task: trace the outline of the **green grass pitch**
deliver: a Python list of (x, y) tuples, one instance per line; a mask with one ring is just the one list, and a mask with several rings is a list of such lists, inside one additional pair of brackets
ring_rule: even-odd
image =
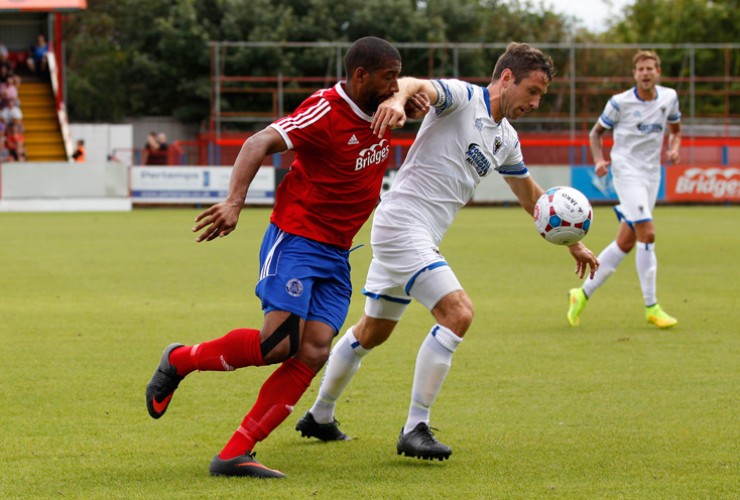
[[(665, 309), (680, 320), (675, 330), (660, 331), (645, 322), (633, 254), (589, 303), (579, 328), (570, 329), (565, 318), (567, 289), (579, 285), (568, 250), (544, 242), (520, 208), (469, 208), (462, 211), (441, 247), (477, 307), (475, 321), (459, 350), (431, 417), (439, 439), (454, 448), (451, 459), (443, 464), (396, 456), (395, 442), (406, 415), (417, 348), (433, 322), (428, 312), (414, 304), (388, 343), (369, 355), (339, 404), (337, 416), (352, 442), (321, 443), (301, 438), (293, 426), (314, 400), (320, 374), (288, 420), (257, 448), (257, 458), (289, 476), (277, 481), (209, 477), (208, 465), (242, 419), (272, 367), (248, 368), (232, 373), (197, 373), (184, 380), (166, 416), (155, 422), (146, 412), (143, 392), (164, 347), (174, 341), (193, 343), (221, 336), (233, 328), (261, 325), (261, 312), (253, 290), (258, 271), (257, 251), (270, 211), (246, 208), (236, 233), (215, 242), (196, 244), (190, 230), (196, 209), (154, 209), (115, 214), (0, 214), (0, 498), (414, 498), (711, 499), (740, 497), (740, 230), (740, 206), (660, 207), (656, 210), (659, 298)], [(617, 226), (609, 208), (599, 207), (585, 243), (597, 253), (613, 238)], [(351, 253), (355, 293), (348, 321), (358, 319), (364, 303), (360, 291), (371, 253), (368, 245)], [(368, 224), (355, 243), (369, 243)]]

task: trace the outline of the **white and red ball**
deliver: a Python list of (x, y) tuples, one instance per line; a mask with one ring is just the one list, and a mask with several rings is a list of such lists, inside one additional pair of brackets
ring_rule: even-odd
[(538, 200), (533, 211), (534, 223), (541, 236), (551, 243), (561, 245), (570, 245), (578, 242), (588, 233), (593, 219), (593, 212), (591, 204), (584, 194), (574, 188), (565, 186), (559, 186), (548, 189)]

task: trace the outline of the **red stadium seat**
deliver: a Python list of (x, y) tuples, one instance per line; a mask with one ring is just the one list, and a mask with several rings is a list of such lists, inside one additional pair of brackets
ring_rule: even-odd
[(8, 59), (12, 69), (14, 71), (19, 67), (23, 68), (26, 64), (26, 61), (29, 56), (28, 51), (10, 51), (8, 57)]

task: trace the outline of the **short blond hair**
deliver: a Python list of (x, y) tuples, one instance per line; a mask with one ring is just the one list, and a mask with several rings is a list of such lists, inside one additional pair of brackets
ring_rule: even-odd
[(660, 59), (656, 52), (649, 50), (640, 50), (634, 55), (633, 60), (633, 70), (637, 65), (638, 63), (644, 60), (650, 59), (654, 60), (657, 68), (660, 69), (661, 64)]

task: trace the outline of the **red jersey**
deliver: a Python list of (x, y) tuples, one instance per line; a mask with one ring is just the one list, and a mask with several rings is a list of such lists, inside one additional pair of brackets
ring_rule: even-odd
[(347, 249), (351, 247), (353, 238), (371, 214), (378, 200), (384, 174), (390, 158), (390, 135), (387, 131), (382, 139), (374, 135), (370, 126), (372, 118), (364, 113), (346, 94), (343, 85), (339, 83), (332, 88), (318, 91), (308, 98), (291, 114), (274, 122), (271, 126), (279, 132), (289, 148), (295, 152), (294, 162), (276, 190), (274, 209), (270, 221), (286, 232)]

